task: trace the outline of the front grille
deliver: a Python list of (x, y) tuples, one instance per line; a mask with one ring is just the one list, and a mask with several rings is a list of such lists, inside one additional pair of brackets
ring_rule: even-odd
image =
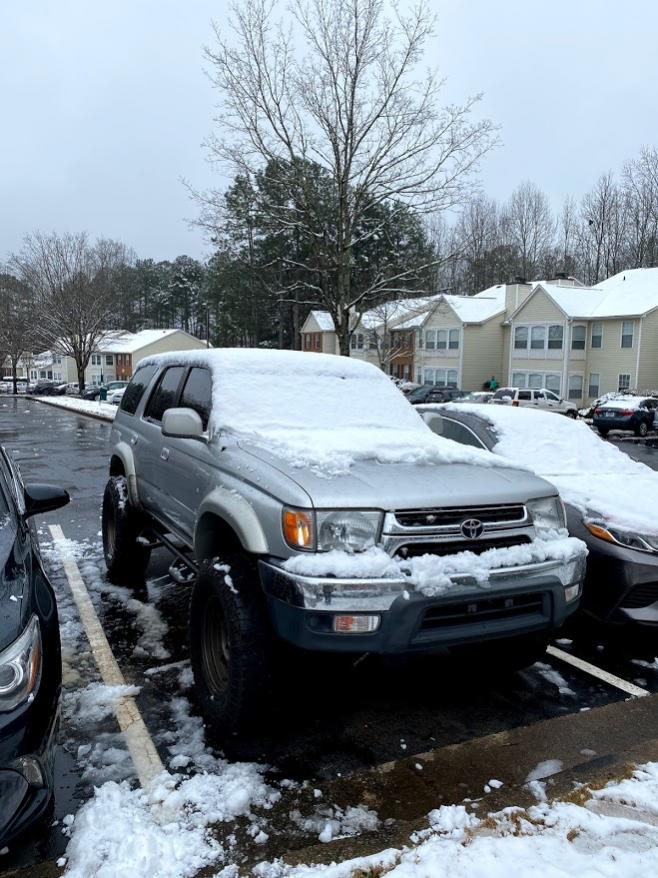
[(427, 554), (443, 556), (455, 554), (464, 551), (469, 551), (479, 555), (490, 549), (504, 548), (531, 543), (530, 538), (525, 535), (514, 537), (509, 537), (498, 539), (482, 539), (471, 541), (428, 542), (412, 543), (403, 546), (397, 550), (396, 554), (403, 558), (409, 558)]
[(533, 593), (502, 597), (492, 597), (474, 598), (460, 602), (433, 606), (427, 609), (421, 623), (420, 630), (425, 631), (454, 626), (468, 625), (473, 623), (492, 622), (538, 614), (542, 615), (544, 611), (544, 597), (542, 593)]
[(402, 527), (458, 527), (465, 521), (472, 518), (480, 521), (484, 524), (495, 523), (514, 523), (523, 522), (526, 517), (525, 507), (521, 505), (507, 505), (503, 506), (463, 507), (401, 511), (395, 512), (395, 518)]
[(635, 609), (649, 606), (658, 600), (658, 582), (651, 582), (638, 585), (631, 589), (623, 599), (620, 606), (629, 609)]

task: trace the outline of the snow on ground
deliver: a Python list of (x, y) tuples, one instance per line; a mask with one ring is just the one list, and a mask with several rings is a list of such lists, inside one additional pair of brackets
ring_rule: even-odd
[(162, 354), (142, 360), (140, 365), (186, 363), (210, 368), (213, 376), (213, 412), (209, 429), (213, 435), (218, 432), (266, 449), (293, 467), (310, 468), (318, 475), (332, 476), (346, 473), (359, 460), (412, 464), (471, 463), (483, 466), (513, 466), (475, 449), (458, 445), (433, 434), (386, 375), (374, 365), (344, 357), (292, 351), (249, 349), (217, 349)]
[[(605, 518), (611, 525), (648, 534), (658, 534), (658, 522), (651, 503), (638, 502), (638, 498), (658, 495), (658, 472), (632, 459), (613, 444), (602, 439), (582, 421), (574, 421), (558, 414), (519, 407), (475, 405), (467, 409), (492, 425), (499, 439), (494, 451), (525, 466), (555, 485), (564, 500), (584, 513)], [(465, 412), (464, 407), (447, 404), (444, 409)]]
[(327, 576), (365, 578), (385, 578), (402, 579), (425, 595), (431, 597), (441, 594), (453, 585), (453, 578), (467, 576), (482, 585), (488, 581), (492, 572), (499, 568), (551, 561), (568, 562), (583, 558), (587, 551), (584, 543), (574, 538), (556, 535), (556, 539), (538, 540), (522, 545), (490, 550), (478, 555), (467, 551), (453, 555), (439, 556), (429, 554), (406, 559), (392, 558), (380, 548), (372, 547), (362, 552), (350, 554), (341, 550), (332, 550), (325, 553), (298, 555), (286, 560), (282, 566), (291, 573), (313, 576)]
[(74, 397), (58, 396), (33, 396), (32, 399), (60, 408), (86, 415), (91, 415), (104, 420), (113, 421), (117, 411), (117, 406), (90, 400), (86, 400)]

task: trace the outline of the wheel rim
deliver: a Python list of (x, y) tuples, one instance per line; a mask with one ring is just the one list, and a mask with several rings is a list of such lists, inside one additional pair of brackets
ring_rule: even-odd
[(640, 435), (644, 436), (648, 432), (646, 423), (643, 422), (640, 426)]
[(230, 654), (228, 636), (225, 621), (220, 602), (217, 598), (212, 598), (207, 602), (203, 624), (202, 649), (202, 661), (204, 672), (209, 688), (217, 692), (224, 691), (228, 686)]

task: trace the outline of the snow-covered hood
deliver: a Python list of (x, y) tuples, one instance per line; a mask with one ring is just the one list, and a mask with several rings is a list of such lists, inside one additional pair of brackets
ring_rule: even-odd
[(557, 493), (553, 485), (527, 471), (495, 466), (496, 456), (489, 455), (494, 465), (483, 467), (465, 463), (419, 464), (398, 462), (382, 463), (371, 460), (355, 461), (346, 472), (328, 478), (320, 471), (294, 465), (262, 447), (240, 443), (244, 450), (284, 473), (307, 493), (316, 508), (372, 508), (388, 510), (483, 504), (516, 503)]

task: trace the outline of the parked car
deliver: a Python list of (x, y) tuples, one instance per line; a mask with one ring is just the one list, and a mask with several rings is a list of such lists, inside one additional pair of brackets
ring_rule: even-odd
[(564, 400), (548, 389), (530, 389), (514, 387), (499, 388), (494, 394), (490, 402), (497, 405), (510, 405), (514, 407), (531, 407), (549, 410), (563, 414), (574, 419), (578, 417), (578, 409), (573, 403)]
[(494, 395), (494, 391), (474, 391), (453, 399), (452, 402), (459, 403), (486, 404), (490, 402)]
[(0, 393), (9, 393), (13, 390), (11, 382), (2, 380), (4, 381), (0, 381)]
[(55, 596), (41, 563), (36, 532), (32, 519), (34, 515), (61, 507), (70, 501), (66, 491), (52, 486), (36, 484), (23, 485), (18, 471), (5, 451), (0, 447), (0, 585), (1, 589), (0, 636), (0, 848), (4, 847), (47, 814), (53, 795), (53, 751), (58, 718), (61, 683), (61, 665), (58, 617)]
[(606, 437), (611, 430), (617, 430), (634, 432), (638, 436), (643, 437), (656, 428), (654, 423), (658, 406), (658, 399), (652, 397), (630, 396), (621, 396), (606, 401), (594, 410), (593, 424), (602, 437)]
[(94, 385), (86, 389), (82, 397), (87, 400), (95, 400), (99, 398), (101, 389), (104, 389), (108, 394), (112, 391), (124, 388), (128, 385), (128, 381), (122, 380), (118, 380), (105, 383), (101, 385)]
[(47, 396), (54, 395), (64, 395), (66, 391), (67, 385), (56, 381), (45, 379), (40, 379), (35, 384), (30, 387), (28, 392), (33, 395)]
[[(305, 650), (345, 653), (419, 653), (476, 645), (500, 668), (530, 665), (544, 654), (548, 638), (576, 608), (584, 566), (584, 545), (555, 537), (565, 517), (555, 487), (508, 464), (492, 466), (489, 457), (436, 439), (382, 371), (365, 362), (313, 353), (255, 350), (212, 350), (159, 355), (142, 361), (124, 395), (112, 427), (109, 477), (103, 498), (102, 531), (108, 578), (127, 587), (141, 583), (151, 550), (164, 545), (175, 558), (169, 572), (176, 581), (192, 587), (189, 622), (192, 665), (199, 702), (206, 717), (226, 739), (235, 741), (263, 707), (273, 667), (272, 654), (279, 639)], [(422, 567), (419, 581), (403, 571)], [(469, 563), (478, 567), (478, 577), (469, 574)]]
[(107, 402), (114, 405), (119, 405), (124, 394), (126, 389), (125, 385), (124, 387), (108, 391)]
[(658, 492), (658, 473), (641, 463), (632, 460), (615, 446), (604, 442), (583, 422), (574, 423), (534, 410), (515, 412), (495, 406), (470, 407), (449, 405), (419, 408), (419, 412), (434, 432), (457, 442), (511, 457), (520, 465), (527, 467), (556, 486), (566, 504), (569, 533), (583, 540), (588, 546), (587, 572), (579, 616), (587, 624), (612, 629), (644, 627), (652, 636), (658, 630), (658, 523), (641, 499)]
[(455, 388), (448, 388), (430, 384), (422, 385), (421, 386), (407, 394), (407, 399), (414, 405), (422, 403), (435, 402), (447, 402), (464, 395), (464, 392)]

